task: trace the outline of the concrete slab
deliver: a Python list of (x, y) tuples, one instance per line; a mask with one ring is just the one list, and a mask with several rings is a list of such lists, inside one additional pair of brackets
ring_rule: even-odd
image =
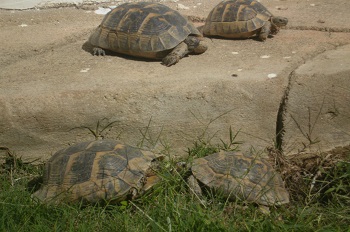
[(287, 153), (294, 153), (302, 151), (310, 151), (325, 150), (339, 146), (344, 146), (350, 144), (350, 103), (350, 45), (345, 45), (325, 52), (308, 61), (293, 72), (290, 76), (290, 85), (285, 97), (285, 115), (282, 123), (285, 131), (283, 135), (283, 150)]
[(85, 1), (83, 0), (1, 0), (0, 3), (0, 9), (6, 9), (21, 10), (49, 6), (53, 6), (61, 4), (67, 4), (65, 5), (76, 4), (81, 4)]
[[(246, 150), (253, 146), (258, 150), (275, 144), (276, 136), (280, 121), (287, 122), (286, 113), (278, 117), (283, 100), (291, 85), (291, 75), (298, 67), (319, 54), (350, 43), (350, 37), (346, 30), (350, 24), (350, 17), (345, 17), (328, 19), (324, 24), (331, 29), (322, 32), (322, 27), (316, 27), (314, 19), (325, 13), (333, 11), (335, 7), (345, 13), (349, 2), (345, 0), (335, 6), (324, 0), (320, 0), (318, 11), (311, 11), (308, 6), (309, 2), (289, 1), (264, 1), (269, 9), (277, 14), (290, 17), (291, 27), (263, 43), (252, 39), (246, 40), (229, 40), (207, 39), (210, 46), (207, 52), (202, 55), (186, 57), (173, 67), (168, 68), (161, 65), (159, 61), (149, 61), (120, 56), (92, 57), (85, 43), (91, 32), (101, 21), (103, 17), (88, 10), (69, 8), (17, 11), (0, 11), (0, 41), (5, 41), (6, 46), (0, 47), (0, 136), (1, 146), (6, 146), (24, 158), (47, 158), (51, 153), (72, 143), (93, 138), (86, 127), (95, 128), (99, 120), (105, 125), (114, 121), (113, 127), (101, 134), (110, 138), (119, 138), (128, 143), (135, 145), (146, 138), (145, 145), (169, 145), (173, 155), (181, 155), (186, 153), (186, 148), (205, 132), (205, 136), (217, 141), (221, 138), (227, 141), (230, 125), (235, 131), (242, 130), (237, 139), (246, 142), (241, 149)], [(194, 1), (184, 0), (179, 2), (189, 7), (189, 10), (181, 10), (182, 14), (195, 15), (202, 19), (218, 1)], [(164, 2), (175, 9), (178, 2)], [(298, 91), (294, 96), (303, 99)], [(345, 30), (335, 30), (345, 26)], [(288, 8), (275, 8), (282, 5)], [(344, 7), (337, 8), (339, 4)]]

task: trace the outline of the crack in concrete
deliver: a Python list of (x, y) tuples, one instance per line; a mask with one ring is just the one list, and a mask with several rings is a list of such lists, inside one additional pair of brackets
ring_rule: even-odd
[(323, 26), (325, 27), (317, 26), (288, 26), (284, 29), (289, 30), (309, 30), (314, 31), (329, 32), (339, 32), (348, 33), (350, 32), (350, 28), (333, 27), (329, 27)]
[(288, 76), (288, 84), (285, 90), (281, 100), (277, 115), (276, 124), (276, 148), (282, 152), (283, 138), (285, 132), (284, 119), (286, 111), (288, 101), (289, 93), (292, 87), (292, 80), (294, 79), (296, 67), (295, 71), (294, 69)]
[(289, 74), (288, 77), (288, 83), (281, 100), (277, 115), (276, 122), (276, 148), (282, 152), (282, 148), (284, 140), (285, 126), (284, 124), (286, 111), (287, 109), (287, 102), (288, 104), (290, 89), (291, 91), (293, 83), (295, 80), (295, 72), (300, 66), (304, 64), (308, 61), (327, 51), (336, 49), (340, 47), (345, 45), (336, 45), (330, 44), (334, 47), (333, 48), (327, 49), (327, 48), (321, 51), (314, 53), (310, 56), (306, 58), (305, 57), (301, 57), (303, 61), (296, 65)]

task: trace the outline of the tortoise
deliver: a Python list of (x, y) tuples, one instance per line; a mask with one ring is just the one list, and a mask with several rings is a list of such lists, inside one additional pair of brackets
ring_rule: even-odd
[(246, 155), (240, 152), (226, 151), (220, 151), (220, 152), (209, 155), (205, 157), (194, 159), (191, 168), (191, 174), (187, 182), (197, 195), (202, 195), (202, 188), (207, 187), (215, 190), (222, 194), (222, 196), (231, 200), (240, 199), (249, 202), (254, 202), (264, 207), (289, 203), (289, 194), (284, 185), (284, 183), (281, 177), (266, 160), (250, 155)]
[(188, 54), (199, 54), (203, 53), (207, 50), (207, 46), (203, 40), (202, 35), (195, 26), (178, 12), (164, 5), (158, 3), (139, 2), (135, 3), (125, 3), (117, 7), (108, 13), (104, 18), (102, 22), (92, 34), (89, 39), (90, 44), (94, 46), (93, 55), (105, 55), (105, 49), (119, 53), (133, 56), (154, 59), (162, 59), (162, 63), (167, 66), (175, 65), (182, 58)]
[(149, 151), (144, 151), (134, 147), (127, 145), (115, 140), (98, 140), (94, 141), (82, 142), (56, 152), (47, 162), (44, 171), (43, 184), (39, 190), (32, 194), (32, 198), (36, 198), (43, 202), (49, 203), (70, 202), (97, 203), (114, 203), (128, 199), (134, 199), (138, 197), (155, 185), (161, 179), (155, 174), (154, 170), (163, 156), (155, 154)]
[(255, 0), (229, 0), (220, 3), (212, 9), (207, 18), (203, 30), (203, 34), (206, 36), (216, 36), (226, 38), (248, 38), (252, 36), (257, 35), (260, 40), (265, 41), (269, 35), (274, 35), (278, 33), (280, 27), (287, 25), (288, 19), (284, 17), (275, 16), (265, 8), (262, 4)]

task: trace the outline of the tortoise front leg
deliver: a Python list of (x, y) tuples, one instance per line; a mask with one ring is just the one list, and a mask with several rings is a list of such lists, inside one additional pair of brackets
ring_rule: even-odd
[(260, 40), (265, 41), (269, 35), (271, 31), (271, 22), (267, 21), (261, 29), (258, 36), (259, 36)]
[(105, 56), (105, 50), (101, 48), (97, 47), (94, 47), (93, 50), (93, 55), (101, 56)]
[(182, 42), (174, 48), (167, 56), (162, 59), (162, 64), (163, 64), (168, 67), (175, 64), (179, 62), (179, 60), (185, 56), (189, 53), (188, 46), (185, 42)]
[(201, 204), (205, 206), (206, 205), (206, 201), (203, 199), (201, 199), (203, 195), (203, 194), (202, 190), (199, 184), (197, 179), (192, 175), (188, 178), (187, 183), (190, 189), (192, 195), (196, 196), (196, 198), (198, 198)]

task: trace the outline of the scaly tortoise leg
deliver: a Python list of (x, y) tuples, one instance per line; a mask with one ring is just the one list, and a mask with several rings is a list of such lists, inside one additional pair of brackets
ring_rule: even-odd
[(271, 31), (271, 22), (267, 21), (261, 29), (258, 36), (259, 36), (259, 38), (263, 41), (265, 41), (268, 37)]
[(105, 50), (101, 48), (97, 47), (94, 47), (93, 50), (93, 55), (101, 56), (105, 56)]
[(185, 56), (189, 53), (188, 46), (185, 42), (182, 42), (174, 48), (167, 56), (162, 59), (162, 64), (163, 64), (168, 67), (175, 64), (179, 62), (179, 60)]

